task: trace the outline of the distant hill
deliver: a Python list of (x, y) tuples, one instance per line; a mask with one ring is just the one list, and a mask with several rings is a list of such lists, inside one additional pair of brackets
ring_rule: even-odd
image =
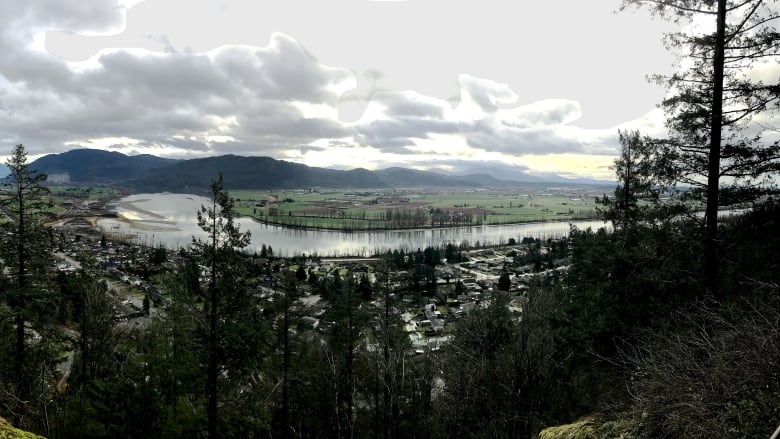
[[(78, 149), (63, 153), (45, 156), (31, 163), (30, 168), (47, 174), (53, 183), (106, 184), (120, 186), (135, 192), (161, 192), (208, 193), (211, 181), (222, 171), (227, 189), (276, 189), (314, 187), (349, 188), (434, 187), (505, 187), (514, 186), (521, 182), (501, 180), (486, 173), (476, 173), (456, 176), (396, 167), (374, 171), (359, 168), (347, 171), (313, 167), (274, 159), (269, 157), (246, 157), (231, 155), (185, 160), (165, 159), (150, 155), (127, 156), (121, 153), (90, 149)], [(512, 176), (525, 177), (524, 173)]]
[(610, 186), (616, 183), (611, 180), (600, 180), (589, 178), (568, 178), (552, 173), (533, 174), (533, 175), (519, 171), (512, 165), (491, 163), (491, 164), (479, 166), (472, 166), (465, 169), (461, 174), (468, 175), (480, 174), (488, 176), (497, 180), (505, 182), (542, 183), (558, 183), (577, 184), (600, 185), (606, 185)]
[(297, 188), (311, 186), (336, 187), (382, 187), (372, 172), (364, 169), (342, 171), (310, 167), (305, 165), (282, 161), (267, 157), (246, 157), (231, 155), (220, 156), (182, 161), (140, 178), (134, 179), (124, 184), (139, 192), (162, 191), (196, 193), (207, 191), (212, 181), (220, 171), (224, 176), (225, 186), (229, 189), (272, 188)]
[(433, 186), (438, 187), (450, 186), (451, 187), (498, 187), (510, 184), (509, 182), (498, 180), (486, 175), (481, 175), (475, 174), (471, 175), (457, 176), (446, 175), (428, 171), (421, 171), (397, 167), (374, 171), (380, 181), (387, 187)]
[(30, 164), (30, 168), (48, 175), (48, 180), (54, 183), (115, 184), (145, 175), (152, 170), (166, 167), (177, 162), (177, 160), (166, 159), (147, 154), (133, 156), (129, 156), (116, 152), (92, 149), (75, 149), (64, 153), (47, 155), (36, 160)]
[(375, 171), (360, 168), (346, 171), (313, 167), (274, 159), (267, 157), (246, 157), (231, 155), (215, 157), (187, 160), (125, 183), (136, 191), (164, 190), (174, 192), (201, 192), (208, 187), (219, 171), (224, 175), (226, 189), (267, 188), (273, 189), (311, 187), (348, 188), (369, 188), (431, 186), (435, 187), (452, 186), (480, 187), (497, 180), (490, 181), (481, 177), (470, 178), (448, 176), (429, 172), (397, 168)]

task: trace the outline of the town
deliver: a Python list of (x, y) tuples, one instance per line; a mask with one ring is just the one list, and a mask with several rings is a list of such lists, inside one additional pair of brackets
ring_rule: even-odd
[[(427, 248), (406, 254), (397, 252), (365, 258), (274, 257), (272, 250), (246, 256), (256, 268), (254, 294), (267, 301), (283, 294), (277, 280), (285, 276), (295, 277), (299, 295), (297, 306), (305, 309), (304, 321), (314, 330), (325, 332), (333, 323), (326, 318), (330, 303), (319, 294), (318, 283), (332, 282), (335, 276), (350, 276), (356, 285), (366, 281), (371, 292), (364, 297), (371, 306), (380, 307), (383, 299), (379, 293), (378, 276), (389, 259), (409, 269), (393, 271), (391, 284), (387, 285), (393, 292), (395, 312), (409, 338), (411, 351), (420, 354), (426, 349), (440, 349), (447, 341), (453, 323), (474, 308), (488, 306), (494, 291), (502, 291), (509, 296), (508, 307), (520, 318), (527, 297), (528, 283), (537, 282), (538, 275), (552, 280), (560, 278), (567, 268), (568, 244), (565, 238), (541, 240), (533, 237), (509, 238), (505, 245), (482, 248), (457, 248), (450, 244), (437, 249)], [(68, 219), (55, 222), (54, 231), (57, 238), (56, 269), (61, 272), (76, 272), (81, 268), (80, 257), (90, 255), (103, 278), (108, 281), (116, 301), (115, 320), (125, 326), (147, 326), (155, 314), (163, 312), (173, 297), (166, 289), (165, 280), (184, 264), (183, 252), (158, 246), (148, 247), (126, 236), (114, 235), (110, 238), (93, 226), (96, 212), (88, 207), (72, 208), (82, 203), (66, 202)], [(375, 341), (371, 327), (363, 328), (368, 350)], [(419, 274), (420, 266), (428, 267), (428, 273)]]

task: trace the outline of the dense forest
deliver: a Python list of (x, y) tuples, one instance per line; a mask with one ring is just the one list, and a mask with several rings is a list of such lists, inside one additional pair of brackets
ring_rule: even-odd
[[(115, 300), (105, 274), (87, 251), (79, 256), (80, 269), (70, 274), (53, 270), (52, 253), (62, 239), (47, 226), (46, 176), (28, 168), (24, 147), (18, 144), (7, 163), (11, 173), (3, 185), (2, 276), (0, 284), (0, 415), (17, 426), (51, 438), (180, 437), (415, 438), (769, 438), (780, 423), (780, 202), (776, 199), (780, 144), (748, 122), (777, 107), (779, 86), (752, 80), (741, 72), (777, 54), (776, 12), (763, 1), (626, 1), (624, 7), (645, 6), (670, 19), (682, 20), (701, 15), (717, 23), (710, 35), (675, 33), (669, 43), (685, 49), (693, 61), (687, 69), (660, 80), (670, 91), (662, 105), (667, 115), (668, 138), (651, 138), (634, 131), (620, 131), (620, 154), (615, 163), (617, 188), (597, 201), (612, 230), (571, 230), (567, 240), (551, 245), (566, 270), (544, 270), (540, 249), (537, 274), (526, 283), (521, 314), (512, 309), (505, 275), (481, 303), (454, 323), (447, 343), (437, 348), (414, 350), (400, 320), (405, 297), (430, 305), (449, 298), (436, 289), (435, 270), (443, 255), (434, 249), (412, 255), (387, 254), (375, 265), (373, 281), (362, 273), (338, 270), (319, 277), (297, 265), (294, 270), (270, 251), (258, 256), (243, 251), (250, 237), (234, 224), (234, 205), (220, 175), (211, 184), (211, 204), (194, 213), (207, 237), (179, 251), (148, 249), (160, 262), (176, 260), (175, 268), (157, 273), (167, 297), (147, 326), (122, 325), (115, 317)], [(312, 329), (305, 297), (313, 293), (328, 301), (321, 318), (328, 326)], [(66, 380), (55, 369), (65, 356), (73, 360)], [(443, 259), (462, 258), (454, 248)]]

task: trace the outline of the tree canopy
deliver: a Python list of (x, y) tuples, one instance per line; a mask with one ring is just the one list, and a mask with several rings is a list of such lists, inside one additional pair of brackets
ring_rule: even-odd
[(718, 296), (719, 249), (718, 244), (718, 208), (756, 200), (776, 190), (776, 179), (780, 166), (780, 143), (776, 136), (768, 135), (773, 128), (766, 123), (777, 109), (780, 96), (780, 79), (763, 77), (762, 68), (780, 61), (780, 35), (775, 28), (780, 17), (776, 2), (759, 0), (624, 0), (623, 7), (645, 7), (665, 18), (684, 23), (683, 30), (666, 35), (666, 43), (670, 50), (680, 51), (680, 67), (672, 76), (655, 75), (654, 79), (668, 88), (668, 94), (662, 103), (669, 136), (656, 142), (659, 176), (662, 181), (691, 188), (680, 193), (687, 198), (703, 201), (705, 208), (703, 241), (704, 245), (704, 274), (711, 292)]

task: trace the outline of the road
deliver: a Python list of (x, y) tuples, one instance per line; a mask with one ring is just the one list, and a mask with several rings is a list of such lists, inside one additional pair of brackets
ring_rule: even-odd
[(53, 253), (59, 259), (63, 260), (69, 264), (77, 270), (81, 269), (81, 265), (80, 263), (63, 252), (57, 252)]

